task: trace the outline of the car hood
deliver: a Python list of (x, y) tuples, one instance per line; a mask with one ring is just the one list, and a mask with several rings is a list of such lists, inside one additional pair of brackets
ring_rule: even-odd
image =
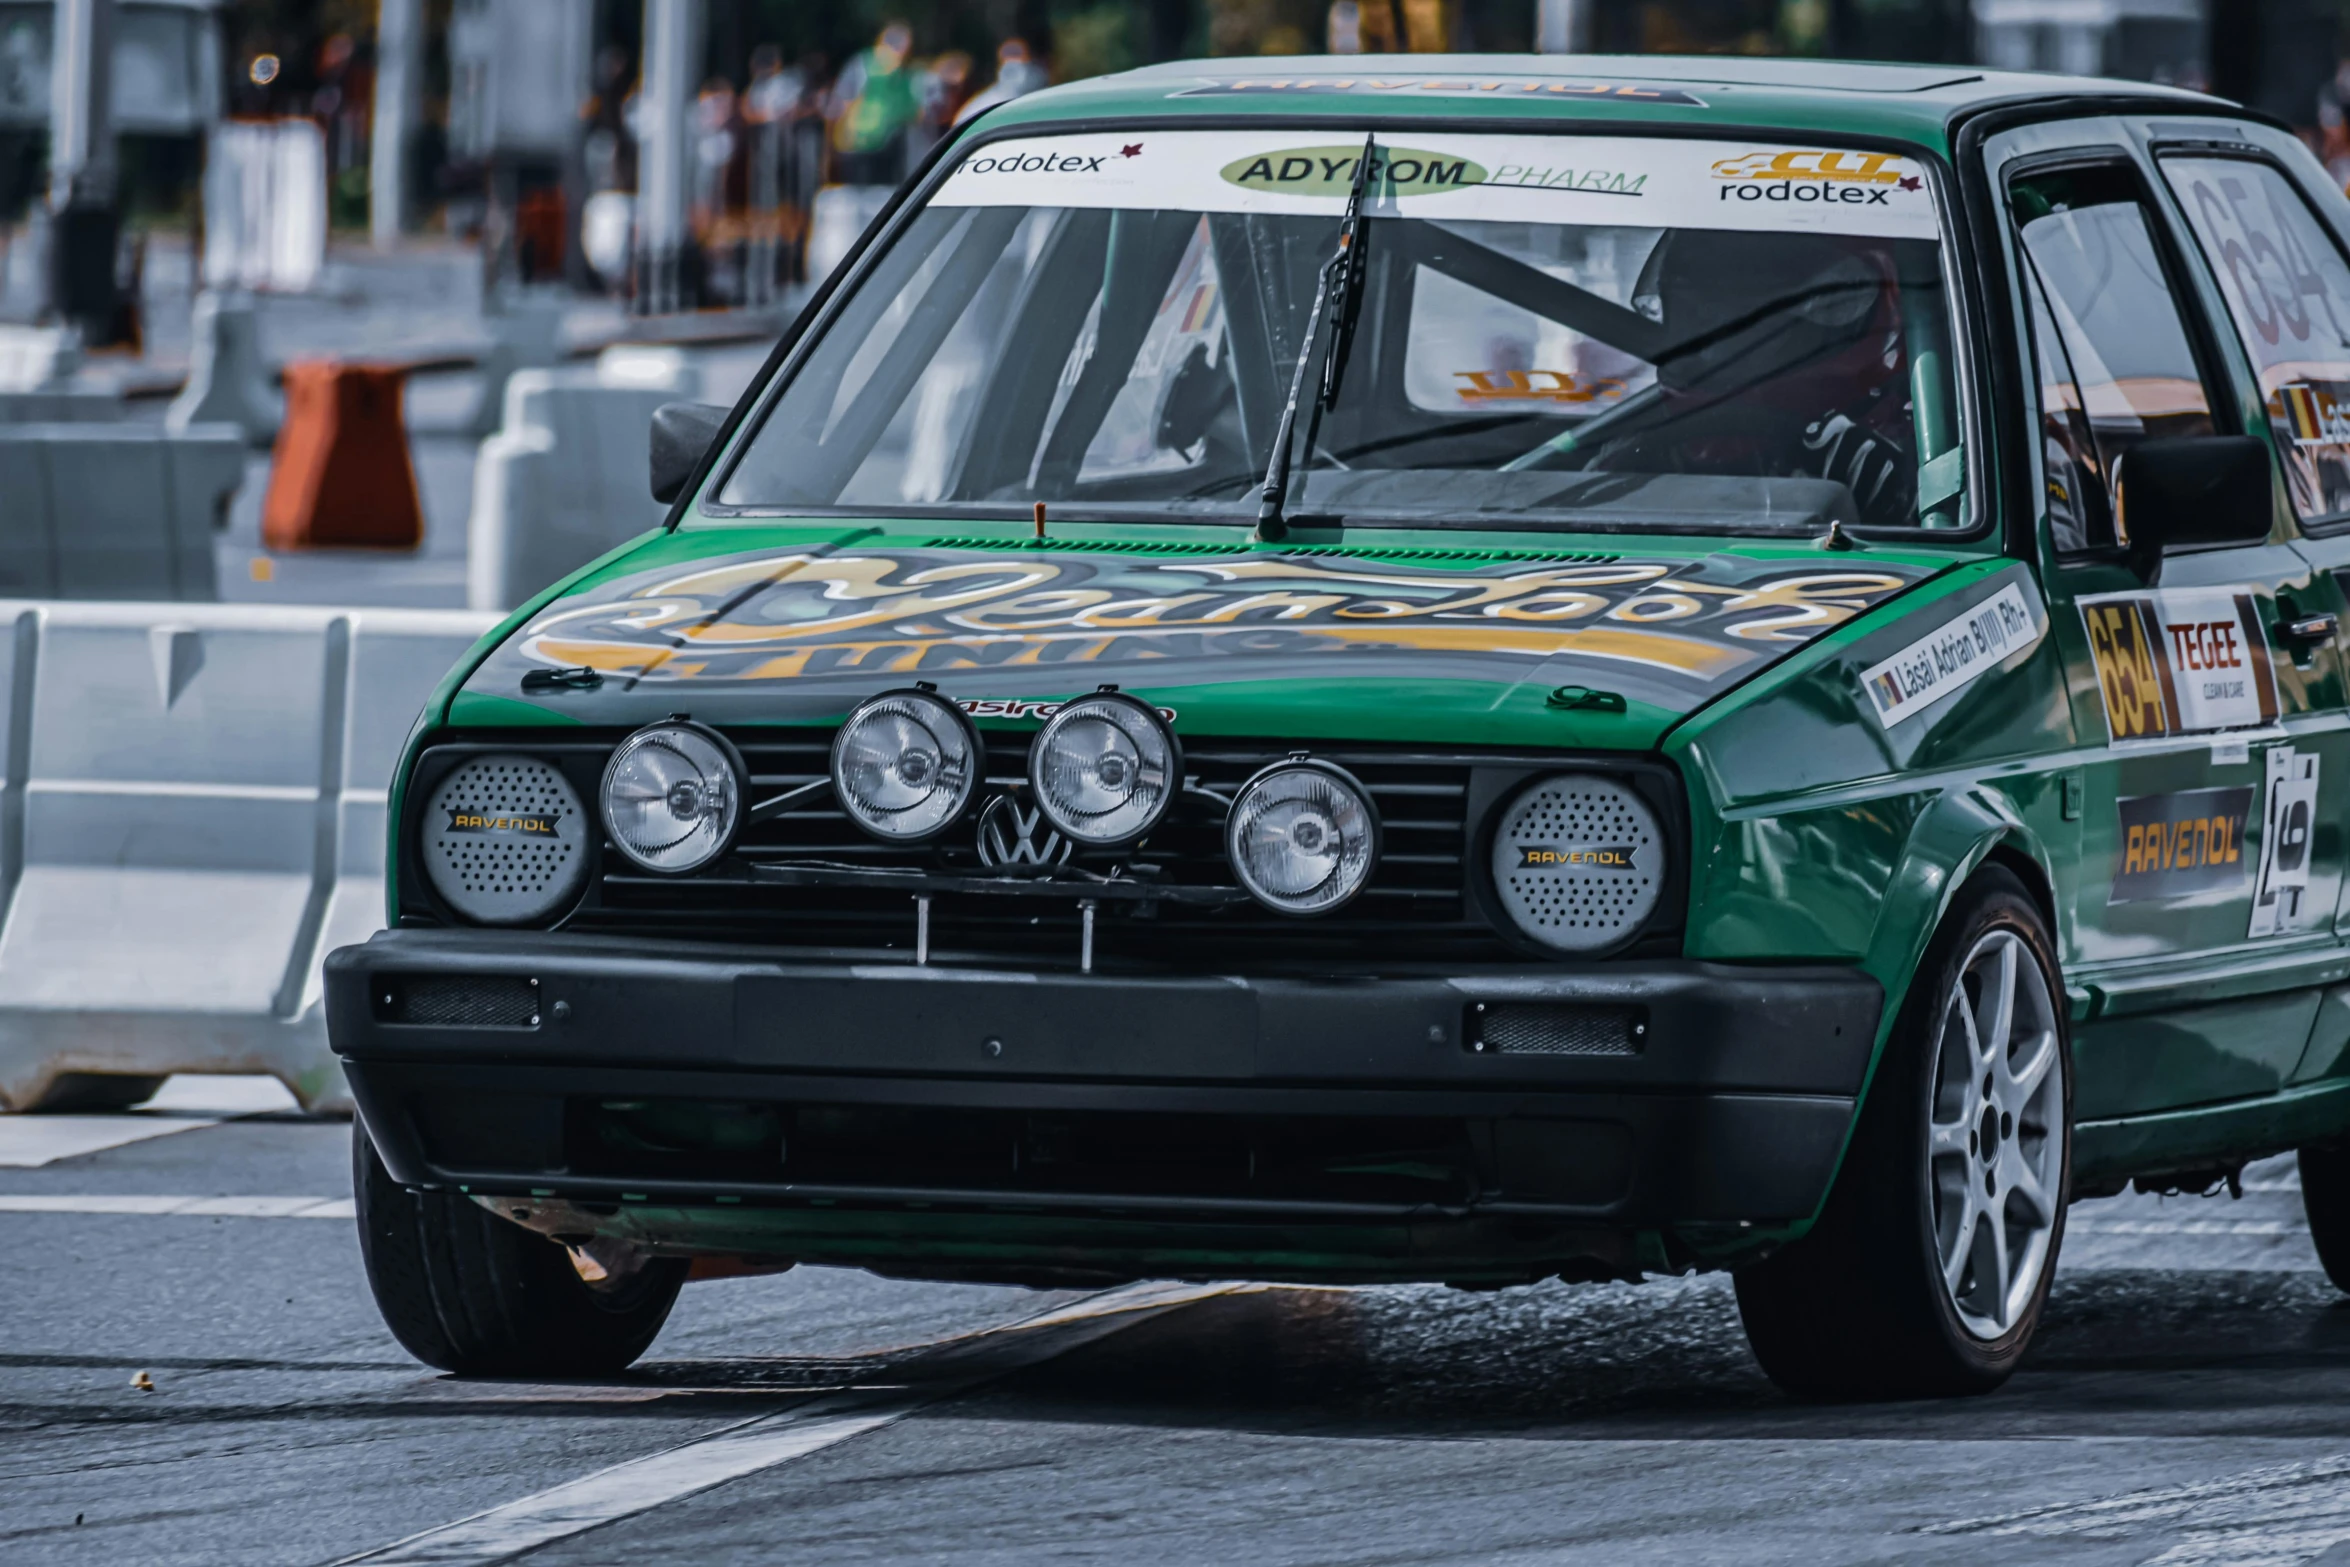
[(1828, 553), (1801, 543), (1689, 539), (1600, 540), (1591, 550), (1398, 544), (1392, 535), (1339, 544), (1247, 545), (1111, 534), (1040, 541), (851, 530), (731, 529), (667, 534), (588, 575), (530, 615), (469, 675), (450, 710), (451, 723), (633, 725), (680, 712), (714, 724), (827, 723), (873, 692), (929, 681), (984, 722), (1031, 722), (1058, 699), (1113, 684), (1175, 711), (1184, 733), (1496, 744), (1650, 746), (1679, 717), (1951, 562), (1929, 552)]

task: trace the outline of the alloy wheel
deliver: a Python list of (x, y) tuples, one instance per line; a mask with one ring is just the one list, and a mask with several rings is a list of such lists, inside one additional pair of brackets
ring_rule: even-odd
[(2062, 1196), (2066, 1129), (2062, 1052), (2054, 1004), (2043, 969), (2026, 943), (2009, 930), (1983, 934), (1963, 963), (1941, 1010), (1926, 1154), (1939, 1276), (1966, 1332), (1979, 1340), (1996, 1340), (2018, 1323), (2049, 1265)]

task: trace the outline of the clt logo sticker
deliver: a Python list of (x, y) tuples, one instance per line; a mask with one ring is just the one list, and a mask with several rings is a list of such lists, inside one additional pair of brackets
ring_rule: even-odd
[(2253, 791), (2247, 786), (2125, 798), (2117, 801), (2117, 822), (2123, 846), (2109, 901), (2113, 903), (2177, 899), (2214, 891), (2233, 891), (2244, 881), (2243, 833)]
[(1892, 192), (1921, 192), (1922, 177), (1908, 172), (1905, 162), (1893, 154), (1812, 150), (1753, 153), (1718, 161), (1712, 166), (1720, 201), (1761, 201), (1808, 204), (1890, 206)]
[(1521, 846), (1521, 859), (1518, 868), (1587, 868), (1631, 870), (1634, 850), (1631, 846), (1562, 848), (1543, 846)]
[(547, 836), (559, 836), (558, 818), (542, 815), (488, 816), (452, 810), (449, 831), (460, 833), (510, 833)]
[(1010, 795), (996, 795), (983, 810), (978, 824), (976, 849), (983, 864), (991, 870), (1046, 872), (1068, 862), (1074, 846), (1046, 821), (1040, 809), (1022, 809)]

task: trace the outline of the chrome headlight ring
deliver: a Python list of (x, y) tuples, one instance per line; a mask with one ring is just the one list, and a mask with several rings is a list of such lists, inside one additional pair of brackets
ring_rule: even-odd
[(638, 729), (621, 742), (608, 761), (599, 790), (599, 813), (615, 847), (633, 866), (656, 875), (687, 875), (707, 867), (732, 848), (746, 813), (747, 771), (734, 745), (713, 728), (675, 717)]
[(856, 706), (834, 737), (829, 769), (837, 801), (850, 820), (869, 835), (887, 842), (918, 843), (936, 838), (964, 817), (984, 780), (985, 750), (975, 725), (959, 707), (922, 686), (879, 693)]
[(1160, 823), (1183, 788), (1182, 745), (1157, 709), (1120, 691), (1102, 690), (1063, 703), (1039, 732), (1030, 750), (1029, 779), (1034, 801), (1052, 826), (1074, 841), (1092, 849), (1136, 843)]
[(1296, 758), (1268, 765), (1252, 776), (1235, 796), (1224, 827), (1227, 861), (1242, 886), (1263, 905), (1279, 913), (1301, 916), (1325, 915), (1352, 902), (1376, 872), (1382, 844), (1382, 824), (1368, 790), (1345, 768), (1308, 758)]

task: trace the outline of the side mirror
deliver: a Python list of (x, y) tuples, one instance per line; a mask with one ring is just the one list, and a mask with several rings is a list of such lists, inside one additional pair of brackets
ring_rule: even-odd
[(650, 489), (653, 500), (665, 504), (674, 502), (731, 412), (726, 406), (674, 401), (656, 408), (650, 426)]
[(2251, 436), (2149, 438), (2133, 446), (2116, 462), (2116, 527), (2132, 551), (2152, 559), (2165, 551), (2198, 546), (2260, 543), (2269, 537), (2273, 517), (2272, 465), (2267, 445)]

